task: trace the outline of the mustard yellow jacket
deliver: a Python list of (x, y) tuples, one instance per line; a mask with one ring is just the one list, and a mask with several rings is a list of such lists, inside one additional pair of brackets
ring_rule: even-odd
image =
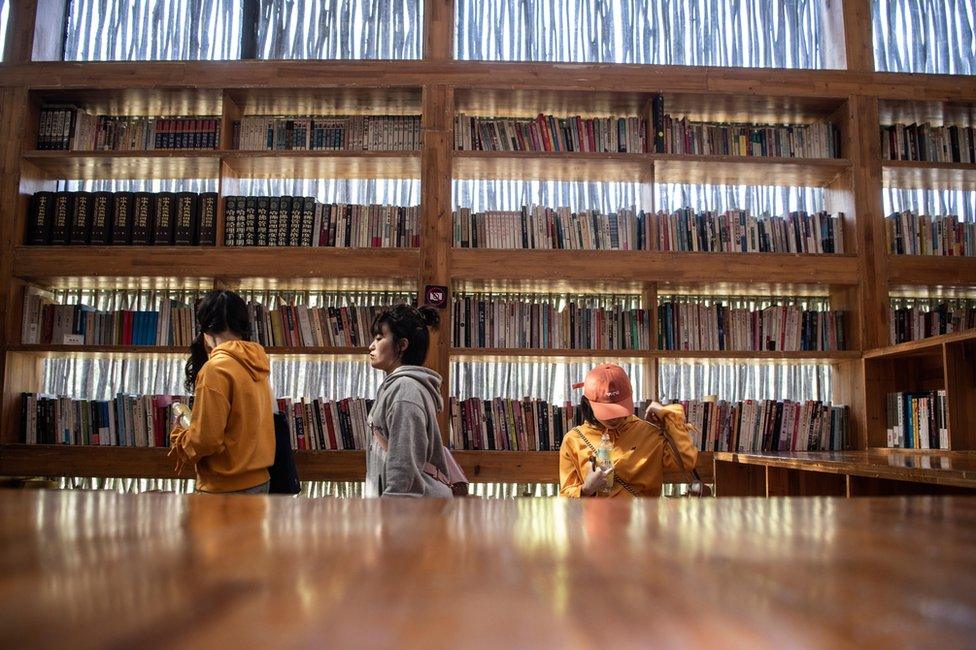
[(255, 487), (269, 480), (268, 468), (274, 463), (275, 437), (269, 378), (270, 366), (267, 355), (260, 344), (246, 341), (229, 341), (216, 346), (197, 376), (191, 424), (188, 428), (176, 427), (171, 432), (171, 453), (181, 462), (196, 463), (197, 489), (208, 492), (231, 492)]
[[(638, 490), (640, 496), (660, 496), (664, 469), (689, 471), (696, 466), (698, 452), (687, 431), (682, 406), (678, 404), (664, 407), (663, 423), (678, 449), (680, 458), (676, 458), (664, 438), (660, 426), (631, 415), (619, 428), (610, 431), (614, 446), (611, 453), (616, 475)], [(585, 423), (564, 435), (560, 451), (560, 495), (570, 497), (580, 497), (582, 486), (589, 470), (589, 460), (593, 452), (579, 437), (579, 431), (598, 449), (604, 429)], [(616, 480), (609, 497), (627, 497), (632, 495)]]

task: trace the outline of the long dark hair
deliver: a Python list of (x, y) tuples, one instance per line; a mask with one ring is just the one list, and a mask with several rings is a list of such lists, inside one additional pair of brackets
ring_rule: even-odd
[[(398, 360), (407, 365), (422, 365), (426, 357), (429, 346), (429, 328), (437, 328), (440, 318), (439, 313), (431, 307), (427, 306), (417, 308), (407, 304), (401, 303), (383, 311), (374, 319), (371, 329), (372, 336), (382, 335), (382, 326), (385, 325), (391, 334), (394, 347), (397, 351)], [(400, 352), (399, 348), (401, 340), (406, 340), (409, 344), (404, 351)]]
[(246, 302), (235, 292), (223, 290), (215, 290), (206, 294), (196, 305), (196, 313), (197, 335), (190, 346), (190, 355), (185, 365), (185, 375), (184, 388), (190, 393), (194, 392), (197, 375), (209, 357), (204, 342), (203, 334), (218, 334), (229, 331), (244, 340), (250, 340), (250, 326)]
[(579, 405), (577, 409), (580, 421), (596, 427), (604, 427), (595, 416), (590, 403), (587, 397), (581, 396)]

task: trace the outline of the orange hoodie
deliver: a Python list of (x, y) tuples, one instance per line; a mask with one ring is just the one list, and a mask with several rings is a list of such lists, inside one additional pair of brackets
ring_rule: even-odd
[(273, 464), (275, 452), (274, 426), (269, 378), (270, 368), (268, 357), (260, 344), (237, 340), (223, 343), (215, 347), (197, 376), (190, 428), (175, 427), (171, 433), (171, 454), (175, 454), (179, 462), (193, 462), (196, 466), (198, 489), (207, 492), (232, 492), (257, 486), (269, 480), (267, 468)]

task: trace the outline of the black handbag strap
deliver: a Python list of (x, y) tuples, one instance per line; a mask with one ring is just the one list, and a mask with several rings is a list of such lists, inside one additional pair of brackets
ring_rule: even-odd
[[(618, 472), (614, 469), (614, 483), (617, 483), (632, 495), (636, 497), (640, 496), (639, 491), (626, 481), (619, 476)], [(578, 427), (573, 429), (594, 455), (596, 455), (597, 451), (593, 445), (586, 437)]]

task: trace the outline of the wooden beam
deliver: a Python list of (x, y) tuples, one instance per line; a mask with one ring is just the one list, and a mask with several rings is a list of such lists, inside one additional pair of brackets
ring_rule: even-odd
[(862, 72), (873, 72), (875, 68), (873, 45), (873, 30), (871, 6), (871, 0), (825, 0), (822, 29), (824, 37), (823, 43), (825, 62), (828, 68)]

